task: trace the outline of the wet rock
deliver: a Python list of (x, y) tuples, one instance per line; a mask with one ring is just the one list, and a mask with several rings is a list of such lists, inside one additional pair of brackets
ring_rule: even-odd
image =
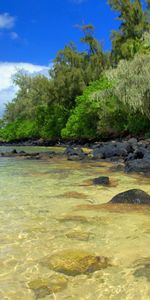
[(125, 165), (125, 172), (130, 173), (134, 172), (141, 173), (141, 172), (144, 173), (150, 173), (150, 160), (146, 158), (147, 159), (140, 159), (127, 161)]
[(128, 154), (130, 147), (127, 143), (111, 142), (104, 144), (97, 148), (93, 150), (93, 159), (110, 159), (116, 157), (126, 157)]
[(13, 154), (17, 154), (17, 150), (15, 149), (14, 149), (10, 152)]
[(96, 149), (94, 149), (92, 155), (92, 157), (94, 160), (99, 159), (104, 159), (104, 154), (101, 147), (100, 149), (98, 148)]
[(60, 291), (64, 290), (67, 286), (67, 279), (60, 275), (61, 276), (57, 275), (47, 278), (38, 278), (34, 280), (29, 282), (28, 285), (31, 290), (33, 290), (36, 299), (43, 298), (54, 293), (60, 292)]
[(76, 231), (72, 231), (74, 232), (70, 232), (66, 234), (66, 237), (70, 239), (82, 241), (88, 241), (90, 236), (90, 233), (88, 232)]
[(75, 161), (82, 160), (86, 157), (86, 153), (84, 153), (84, 152), (80, 147), (76, 148), (72, 147), (69, 146), (69, 148), (68, 146), (64, 152), (64, 155), (67, 155), (67, 159), (70, 160)]
[(120, 193), (113, 197), (109, 203), (120, 203), (135, 204), (139, 204), (150, 205), (150, 195), (149, 195), (143, 191), (139, 189), (133, 189)]
[(110, 181), (109, 182), (109, 177), (105, 176), (100, 176), (100, 177), (93, 179), (93, 184), (98, 185), (109, 185)]
[(50, 257), (47, 257), (43, 263), (50, 269), (60, 273), (64, 273), (66, 275), (71, 276), (75, 276), (83, 274), (87, 274), (92, 273), (98, 270), (107, 268), (110, 264), (108, 258), (103, 256), (96, 256), (84, 251), (80, 250), (65, 250), (67, 251), (62, 251), (55, 254)]
[(137, 267), (133, 274), (134, 276), (138, 278), (139, 277), (141, 278), (142, 277), (146, 278), (147, 281), (150, 282), (150, 258), (146, 258), (148, 259), (143, 259), (143, 261), (141, 260), (137, 265)]

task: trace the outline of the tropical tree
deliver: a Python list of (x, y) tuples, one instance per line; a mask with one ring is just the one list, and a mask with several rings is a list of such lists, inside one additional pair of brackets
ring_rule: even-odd
[(141, 38), (144, 32), (148, 31), (150, 28), (150, 24), (148, 16), (147, 11), (142, 8), (142, 2), (139, 0), (133, 0), (135, 1), (127, 0), (109, 0), (109, 3), (112, 9), (118, 13), (118, 19), (120, 23), (119, 31), (113, 31), (112, 34), (112, 60), (115, 64), (121, 59), (128, 59), (133, 58), (133, 57), (137, 51), (138, 53), (139, 45), (139, 41)]

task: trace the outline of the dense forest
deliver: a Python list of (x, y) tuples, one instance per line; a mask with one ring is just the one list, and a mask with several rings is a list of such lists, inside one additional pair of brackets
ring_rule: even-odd
[(112, 31), (112, 49), (110, 53), (104, 52), (102, 46), (94, 36), (94, 26), (90, 24), (81, 27), (82, 33), (81, 43), (85, 45), (85, 51), (79, 51), (74, 43), (69, 43), (64, 49), (59, 51), (53, 63), (53, 67), (49, 71), (49, 78), (41, 75), (31, 76), (21, 71), (16, 74), (14, 78), (14, 84), (18, 86), (18, 91), (14, 99), (6, 105), (4, 116), (0, 121), (0, 140), (9, 141), (23, 139), (37, 138), (52, 139), (56, 138), (75, 139), (88, 139), (101, 138), (113, 136), (122, 136), (126, 134), (139, 135), (150, 137), (150, 33), (150, 0), (146, 0), (146, 5), (142, 6), (142, 1), (138, 0), (109, 0), (109, 5), (116, 14), (117, 11), (120, 26), (118, 31)]

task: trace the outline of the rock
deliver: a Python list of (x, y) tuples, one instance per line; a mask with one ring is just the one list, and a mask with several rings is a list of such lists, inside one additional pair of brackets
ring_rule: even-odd
[(67, 286), (67, 279), (65, 278), (61, 275), (56, 275), (48, 278), (38, 278), (34, 280), (29, 282), (28, 284), (29, 288), (33, 290), (36, 299), (43, 298), (54, 293), (60, 292), (60, 291), (64, 290)]
[(104, 159), (104, 155), (101, 147), (100, 149), (98, 148), (96, 149), (94, 149), (92, 154), (92, 158), (95, 159)]
[(67, 147), (65, 151), (64, 150), (64, 155), (67, 155), (67, 159), (70, 160), (75, 161), (82, 160), (86, 157), (86, 153), (84, 153), (84, 152), (81, 148), (77, 147), (79, 148), (69, 147), (71, 146)]
[(23, 155), (21, 154), (26, 154), (26, 152), (22, 150), (22, 151), (19, 152), (19, 154), (20, 154)]
[(14, 149), (10, 152), (13, 154), (17, 154), (17, 150), (15, 149)]
[(120, 193), (113, 197), (109, 203), (113, 203), (134, 204), (139, 204), (150, 205), (150, 196), (146, 193), (143, 191), (139, 189), (133, 189)]
[(69, 276), (75, 276), (83, 274), (87, 274), (92, 273), (98, 270), (107, 268), (110, 264), (108, 258), (103, 256), (96, 256), (84, 251), (80, 250), (65, 250), (67, 251), (62, 251), (55, 254), (50, 257), (47, 257), (44, 262), (44, 263), (48, 268), (57, 272), (62, 273)]
[(93, 184), (98, 185), (109, 185), (110, 181), (109, 182), (109, 177), (105, 176), (100, 176), (100, 177), (93, 179)]
[(136, 159), (127, 161), (125, 165), (125, 172), (129, 173), (134, 172), (141, 173), (139, 172), (146, 173), (150, 173), (150, 159), (146, 158), (142, 159)]
[(93, 159), (106, 159), (116, 157), (126, 157), (128, 154), (129, 150), (131, 147), (126, 143), (113, 142), (109, 142), (109, 143), (104, 144), (97, 148), (93, 150)]
[(136, 269), (133, 274), (134, 274), (134, 276), (138, 278), (138, 277), (142, 277), (146, 278), (147, 281), (150, 282), (150, 258), (145, 258), (147, 259), (143, 259), (143, 261), (141, 260), (138, 264)]
[(134, 145), (138, 143), (136, 142), (138, 142), (136, 138), (130, 138), (128, 141), (128, 143)]
[(90, 233), (88, 232), (76, 231), (72, 231), (74, 232), (70, 232), (66, 234), (66, 237), (70, 239), (82, 241), (88, 241), (90, 236)]

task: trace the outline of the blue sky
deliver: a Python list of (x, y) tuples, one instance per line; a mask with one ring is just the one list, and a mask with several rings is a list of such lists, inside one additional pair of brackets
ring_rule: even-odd
[(58, 50), (64, 47), (69, 41), (73, 41), (79, 45), (79, 40), (81, 36), (81, 32), (76, 27), (77, 24), (90, 23), (94, 24), (96, 28), (96, 36), (103, 44), (105, 49), (110, 49), (110, 36), (111, 30), (119, 26), (115, 20), (115, 15), (111, 10), (107, 3), (107, 0), (28, 0), (0, 0), (0, 15), (6, 20), (7, 18), (8, 23), (4, 27), (0, 26), (0, 37), (1, 41), (0, 54), (0, 60), (10, 62), (24, 62), (42, 65), (48, 65), (54, 58)]
[(96, 37), (102, 42), (105, 50), (109, 50), (111, 47), (110, 38), (111, 30), (118, 27), (115, 14), (111, 10), (107, 3), (107, 0), (24, 0), (0, 0), (0, 111), (4, 110), (4, 103), (5, 103), (14, 97), (16, 90), (12, 83), (11, 78), (14, 73), (20, 68), (24, 69), (30, 73), (37, 73), (35, 72), (45, 73), (55, 57), (58, 50), (63, 48), (69, 41), (74, 41), (80, 49), (80, 45), (79, 40), (81, 36), (81, 32), (76, 25), (92, 23), (96, 28), (95, 33)]
[(46, 74), (54, 59), (58, 50), (63, 48), (68, 42), (72, 41), (76, 43), (80, 50), (81, 45), (79, 41), (82, 35), (81, 31), (76, 27), (79, 25), (92, 23), (95, 27), (95, 35), (101, 42), (105, 50), (110, 50), (111, 46), (110, 38), (111, 30), (118, 28), (118, 23), (115, 19), (115, 14), (111, 10), (107, 3), (107, 0), (24, 0), (0, 0), (0, 116), (2, 115), (6, 103), (14, 97), (16, 92), (16, 87), (13, 86), (12, 77), (19, 69), (23, 69), (32, 74), (41, 73)]

